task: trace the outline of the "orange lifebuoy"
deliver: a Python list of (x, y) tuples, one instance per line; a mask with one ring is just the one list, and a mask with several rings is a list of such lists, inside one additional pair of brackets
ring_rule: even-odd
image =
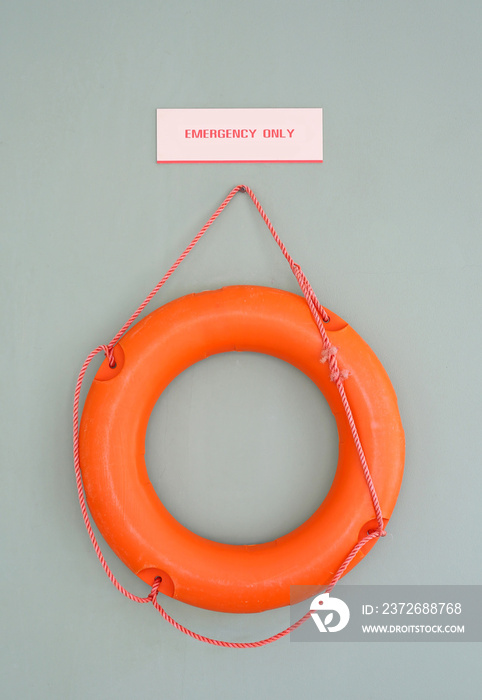
[[(322, 345), (320, 335), (304, 298), (285, 291), (256, 286), (236, 286), (182, 297), (157, 309), (133, 327), (114, 348), (116, 366), (112, 369), (105, 360), (97, 373), (85, 401), (80, 428), (80, 464), (89, 508), (102, 534), (119, 558), (150, 586), (161, 575), (160, 591), (198, 607), (227, 612), (256, 612), (290, 604), (290, 585), (327, 585), (343, 561), (370, 528), (375, 527), (373, 506), (339, 393), (331, 380), (327, 363), (321, 362)], [(319, 387), (335, 416), (339, 437), (339, 460), (333, 484), (325, 500), (308, 520), (287, 535), (267, 543), (252, 545), (228, 545), (206, 539), (186, 529), (166, 510), (149, 480), (144, 459), (145, 435), (150, 414), (163, 389), (184, 369), (209, 355), (232, 351), (251, 351), (275, 356), (299, 368)], [(338, 348), (338, 367), (349, 372), (345, 386), (385, 522), (390, 518), (401, 486), (404, 458), (404, 437), (396, 397), (388, 376), (372, 350), (346, 322), (327, 309), (330, 320), (324, 324), (331, 343)], [(372, 538), (356, 555), (347, 570), (359, 562), (377, 540)]]

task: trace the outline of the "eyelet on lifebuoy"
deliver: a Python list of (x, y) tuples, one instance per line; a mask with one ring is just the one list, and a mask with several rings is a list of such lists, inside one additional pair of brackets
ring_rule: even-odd
[[(89, 508), (99, 529), (112, 549), (132, 571), (152, 586), (157, 577), (163, 578), (158, 590), (192, 605), (227, 612), (256, 612), (290, 604), (290, 585), (326, 585), (359, 540), (363, 529), (370, 530), (374, 516), (373, 505), (338, 390), (330, 377), (329, 362), (321, 362), (322, 340), (304, 298), (288, 292), (263, 287), (237, 286), (183, 297), (161, 307), (136, 324), (113, 349), (117, 367), (108, 371), (104, 360), (86, 398), (80, 428), (80, 464)], [(339, 458), (335, 478), (325, 500), (308, 520), (287, 535), (260, 545), (228, 545), (209, 540), (193, 533), (176, 521), (162, 504), (149, 479), (144, 459), (145, 433), (152, 408), (166, 386), (185, 368), (210, 355), (230, 351), (250, 351), (272, 355), (292, 364), (306, 374), (322, 391), (335, 417), (339, 436)], [(383, 367), (371, 349), (345, 321), (327, 309), (330, 323), (326, 330), (331, 343), (338, 348), (337, 364), (347, 378), (344, 384), (377, 493), (385, 523), (389, 520), (397, 498), (403, 473), (404, 436), (394, 391)], [(346, 571), (357, 564), (379, 538), (374, 537), (357, 553)]]

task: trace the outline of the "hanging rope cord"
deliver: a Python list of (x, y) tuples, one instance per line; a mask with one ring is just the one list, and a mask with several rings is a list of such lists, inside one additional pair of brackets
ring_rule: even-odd
[(111, 367), (115, 367), (114, 347), (203, 236), (209, 228), (238, 192), (244, 192), (248, 194), (287, 261), (302, 291), (321, 337), (323, 348), (321, 355), (321, 362), (328, 362), (331, 381), (335, 383), (340, 396), (373, 505), (378, 527), (368, 532), (366, 536), (359, 540), (337, 570), (325, 591), (329, 593), (340, 579), (358, 552), (372, 539), (385, 536), (384, 523), (380, 505), (344, 386), (344, 382), (348, 375), (345, 371), (339, 369), (336, 356), (338, 350), (330, 341), (324, 326), (329, 320), (329, 316), (318, 300), (308, 280), (297, 263), (292, 258), (276, 232), (272, 224), (252, 190), (244, 185), (237, 185), (227, 196), (222, 203), (132, 315), (108, 344), (101, 344), (88, 355), (82, 366), (75, 387), (73, 409), (73, 451), (76, 483), (81, 511), (86, 528), (96, 554), (105, 572), (113, 585), (127, 598), (138, 603), (151, 603), (164, 619), (178, 630), (197, 640), (214, 645), (233, 648), (250, 648), (263, 646), (280, 639), (301, 626), (311, 616), (309, 611), (299, 620), (277, 634), (256, 642), (232, 642), (219, 640), (201, 635), (187, 628), (173, 619), (164, 609), (157, 599), (161, 578), (157, 576), (148, 596), (144, 597), (136, 596), (124, 588), (118, 581), (105, 560), (90, 522), (82, 480), (79, 453), (79, 405), (81, 389), (87, 369), (94, 358), (100, 353), (104, 353)]

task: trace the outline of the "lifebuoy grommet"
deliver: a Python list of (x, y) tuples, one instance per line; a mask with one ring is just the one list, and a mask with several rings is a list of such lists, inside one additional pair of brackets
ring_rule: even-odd
[[(337, 386), (330, 379), (329, 363), (322, 363), (322, 340), (304, 298), (282, 290), (254, 286), (235, 286), (183, 297), (158, 308), (130, 329), (113, 350), (117, 365), (111, 369), (105, 360), (94, 380), (85, 401), (79, 435), (80, 465), (89, 508), (104, 538), (122, 561), (143, 580), (152, 585), (156, 576), (162, 576), (160, 591), (195, 606), (226, 612), (256, 612), (290, 604), (290, 585), (327, 585), (349, 553), (373, 525), (374, 510)], [(273, 541), (257, 545), (228, 545), (206, 539), (185, 528), (166, 510), (148, 478), (144, 457), (145, 436), (151, 411), (164, 388), (185, 368), (210, 355), (231, 351), (253, 351), (278, 357), (303, 371), (322, 391), (335, 417), (339, 436), (339, 458), (335, 477), (327, 497), (312, 516), (295, 530)], [(325, 325), (329, 339), (338, 349), (338, 366), (349, 373), (345, 386), (385, 522), (393, 511), (402, 480), (404, 459), (404, 436), (395, 393), (386, 373), (373, 351), (345, 321), (327, 309), (330, 319)], [(372, 539), (357, 553), (347, 570), (360, 561), (377, 539)]]

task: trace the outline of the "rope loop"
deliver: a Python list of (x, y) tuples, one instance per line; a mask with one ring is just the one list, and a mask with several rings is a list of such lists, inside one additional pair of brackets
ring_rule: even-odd
[(152, 585), (151, 591), (147, 597), (148, 602), (154, 602), (157, 598), (157, 597), (162, 579), (160, 576), (156, 576)]
[(318, 300), (307, 278), (299, 266), (289, 254), (252, 190), (246, 184), (234, 187), (203, 227), (109, 343), (100, 345), (88, 355), (82, 366), (75, 387), (73, 409), (73, 452), (75, 473), (78, 496), (84, 523), (99, 561), (113, 585), (127, 598), (138, 603), (151, 603), (167, 622), (180, 631), (196, 639), (213, 645), (234, 648), (250, 648), (263, 646), (280, 639), (296, 629), (310, 618), (310, 612), (286, 629), (268, 638), (259, 641), (242, 643), (217, 640), (197, 634), (174, 620), (162, 607), (157, 599), (162, 579), (158, 576), (154, 581), (147, 597), (139, 597), (126, 590), (117, 580), (103, 556), (90, 522), (82, 480), (79, 452), (79, 415), (80, 393), (87, 368), (95, 356), (102, 351), (107, 359), (110, 367), (116, 367), (114, 347), (140, 314), (204, 235), (208, 229), (238, 192), (243, 192), (248, 194), (288, 263), (300, 287), (320, 334), (323, 348), (320, 359), (322, 363), (328, 362), (330, 371), (330, 379), (336, 384), (348, 421), (375, 512), (378, 528), (370, 532), (356, 544), (335, 573), (325, 592), (330, 592), (342, 576), (357, 553), (372, 539), (386, 536), (383, 518), (378, 498), (359, 437), (349, 402), (344, 389), (344, 381), (348, 375), (347, 370), (340, 370), (337, 363), (337, 348), (332, 345), (324, 327), (330, 320), (329, 316)]
[(380, 527), (375, 530), (374, 530), (372, 534), (373, 534), (380, 538), (383, 537), (387, 536), (387, 532), (381, 527)]
[(115, 368), (116, 364), (112, 343), (107, 344), (109, 345), (102, 345), (101, 347), (103, 351), (108, 362), (110, 368)]

